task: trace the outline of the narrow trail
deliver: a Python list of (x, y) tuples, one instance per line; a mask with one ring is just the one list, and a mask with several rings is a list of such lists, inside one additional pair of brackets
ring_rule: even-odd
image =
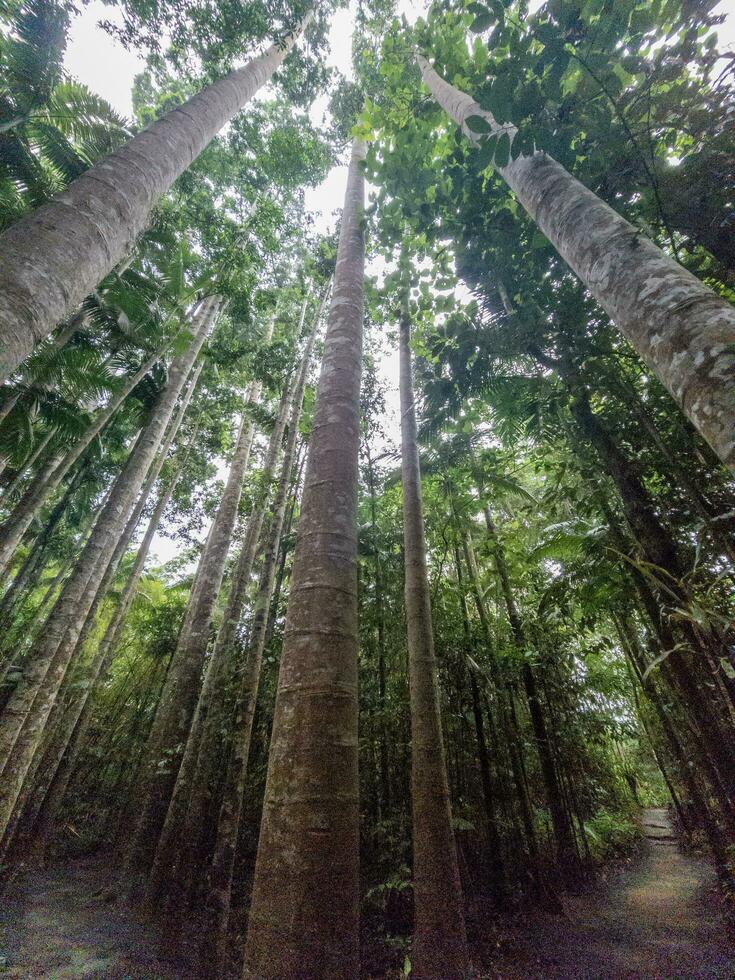
[(630, 868), (617, 873), (602, 889), (565, 899), (567, 917), (541, 917), (525, 920), (519, 929), (504, 930), (498, 954), (488, 957), (494, 969), (484, 975), (489, 977), (518, 978), (611, 978), (633, 980), (664, 978), (732, 980), (735, 975), (735, 946), (728, 932), (715, 891), (716, 877), (709, 861), (680, 851), (665, 809), (648, 809), (643, 812), (643, 829), (647, 839), (642, 859)]
[(134, 911), (113, 899), (114, 878), (106, 864), (96, 858), (77, 861), (47, 870), (30, 871), (0, 898), (0, 977), (16, 977), (25, 980), (58, 980), (83, 977), (117, 980), (182, 980), (196, 976), (184, 963), (167, 961), (160, 956), (157, 934)]
[[(488, 936), (476, 947), (477, 959), (493, 965), (483, 970), (482, 977), (515, 980), (538, 978), (624, 978), (628, 980), (663, 978), (730, 980), (735, 976), (735, 947), (730, 943), (714, 892), (715, 876), (708, 861), (682, 853), (674, 839), (666, 810), (645, 810), (646, 852), (635, 866), (614, 875), (609, 883), (583, 895), (567, 898), (567, 917), (531, 916)], [(177, 962), (159, 956), (157, 935), (127, 906), (106, 899), (113, 880), (103, 861), (87, 859), (46, 871), (28, 872), (0, 901), (0, 976), (42, 980), (83, 977), (134, 980), (190, 980), (197, 976), (183, 959)]]

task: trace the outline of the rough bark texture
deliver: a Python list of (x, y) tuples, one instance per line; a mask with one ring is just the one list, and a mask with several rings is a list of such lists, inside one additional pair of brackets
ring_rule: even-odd
[(132, 248), (138, 235), (146, 228), (152, 208), (230, 119), (265, 85), (286, 57), (304, 24), (293, 34), (156, 121), (121, 148), (95, 165), (55, 198), (9, 228), (0, 239), (0, 380), (4, 380), (47, 334), (78, 305)]
[(235, 704), (232, 737), (216, 831), (216, 843), (206, 882), (207, 891), (200, 966), (200, 976), (220, 977), (224, 974), (232, 880), (247, 773), (247, 766), (269, 614), (299, 432), (299, 424), (313, 346), (323, 307), (322, 302), (304, 348), (291, 399), (287, 436), (278, 486), (272, 508), (272, 515), (267, 532), (268, 541), (251, 619), (248, 642), (242, 658), (241, 678)]
[[(147, 748), (143, 779), (139, 787), (141, 812), (127, 858), (127, 870), (134, 875), (146, 874), (152, 864), (169, 805), (200, 692), (200, 683), (216, 602), (222, 582), (232, 535), (237, 518), (244, 476), (248, 465), (255, 428), (244, 412), (224, 490), (201, 558), (197, 579), (160, 701)], [(257, 401), (261, 386), (255, 381), (248, 391), (248, 401)], [(271, 337), (271, 325), (266, 340), (267, 344)]]
[(437, 667), (435, 657), (423, 518), (420, 471), (410, 349), (410, 321), (404, 308), (399, 325), (401, 432), (406, 617), (407, 621), (411, 723), (411, 785), (413, 832), (413, 877), (415, 920), (411, 971), (418, 978), (460, 978), (469, 976), (469, 958), (464, 918), (463, 902), (451, 816), (450, 800), (440, 713)]
[(146, 427), (117, 480), (72, 575), (66, 584), (30, 655), (23, 677), (0, 717), (0, 764), (4, 765), (0, 793), (0, 832), (4, 832), (62, 682), (77, 640), (117, 541), (124, 529), (134, 502), (160, 443), (180, 393), (218, 309), (218, 302), (210, 299), (204, 303), (197, 318), (193, 340), (187, 352), (178, 357), (171, 366), (168, 384), (157, 404)]
[[(680, 405), (698, 430), (727, 465), (735, 468), (735, 309), (662, 251), (548, 155), (539, 151), (529, 156), (521, 155), (499, 171), (528, 213)], [(515, 127), (498, 125), (493, 116), (467, 95), (440, 78), (424, 57), (418, 56), (423, 78), (439, 104), (475, 144), (481, 139), (465, 123), (472, 114), (485, 118), (494, 131), (506, 131), (512, 140)]]
[(245, 975), (260, 978), (306, 977), (355, 978), (359, 975), (359, 815), (357, 757), (357, 500), (364, 263), (363, 221), (365, 144), (355, 140), (350, 163), (335, 274), (292, 576), (245, 957)]

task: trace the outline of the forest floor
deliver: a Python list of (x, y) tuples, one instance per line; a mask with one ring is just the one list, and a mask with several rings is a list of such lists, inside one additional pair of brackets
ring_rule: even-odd
[(640, 858), (579, 894), (564, 895), (565, 916), (525, 916), (513, 925), (505, 921), (478, 947), (479, 959), (486, 964), (482, 977), (509, 980), (536, 980), (542, 978), (653, 980), (660, 978), (730, 980), (735, 976), (735, 943), (725, 921), (712, 866), (707, 860), (682, 851), (676, 842), (666, 810), (648, 808), (641, 817), (646, 838)]
[(159, 954), (158, 934), (125, 903), (116, 898), (115, 877), (109, 866), (97, 857), (78, 860), (44, 870), (29, 870), (0, 897), (0, 977), (14, 977), (26, 980), (57, 980), (85, 977), (118, 980), (190, 980), (195, 976), (184, 962), (171, 962)]
[[(645, 851), (636, 863), (577, 895), (565, 897), (565, 916), (532, 915), (498, 922), (477, 942), (474, 953), (483, 977), (510, 980), (545, 978), (622, 978), (638, 980), (660, 978), (734, 978), (735, 956), (716, 895), (714, 873), (706, 860), (681, 852), (673, 837), (665, 810), (648, 810), (644, 812)], [(188, 980), (197, 976), (184, 961), (173, 962), (159, 955), (156, 934), (127, 906), (114, 900), (111, 872), (99, 859), (87, 859), (44, 871), (29, 872), (11, 887), (0, 908), (0, 975), (35, 980), (85, 977), (133, 980)]]

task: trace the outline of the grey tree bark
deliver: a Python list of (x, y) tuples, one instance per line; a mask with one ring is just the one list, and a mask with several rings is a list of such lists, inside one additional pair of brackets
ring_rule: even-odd
[(91, 168), (48, 203), (10, 227), (0, 238), (0, 380), (5, 380), (43, 338), (80, 303), (132, 248), (136, 238), (146, 228), (152, 208), (230, 119), (266, 84), (286, 57), (306, 23), (307, 17), (288, 37), (160, 118), (126, 144)]
[[(39, 766), (40, 775), (23, 818), (28, 844), (24, 851), (32, 850), (36, 861), (42, 861), (47, 843), (53, 833), (58, 813), (63, 802), (94, 713), (94, 693), (105, 683), (114, 659), (127, 617), (135, 597), (153, 539), (176, 486), (197, 431), (196, 427), (166, 487), (162, 490), (152, 513), (119, 602), (107, 626), (92, 663), (86, 672), (85, 685), (79, 689), (64, 713), (59, 732), (54, 733)], [(191, 380), (187, 396), (178, 412), (180, 422), (187, 408), (202, 366), (201, 361)], [(161, 466), (155, 466), (159, 473), (166, 454), (165, 447), (160, 451)], [(166, 441), (173, 442), (175, 431)]]
[(357, 501), (364, 258), (363, 222), (365, 144), (355, 139), (350, 162), (331, 303), (305, 483), (281, 664), (245, 957), (245, 976), (261, 978), (292, 976), (356, 978), (359, 973), (359, 815), (357, 757)]
[(470, 966), (456, 848), (451, 822), (451, 808), (440, 713), (437, 667), (435, 655), (423, 517), (420, 469), (410, 347), (411, 325), (407, 292), (403, 298), (399, 329), (401, 430), (405, 584), (405, 603), (407, 624), (411, 723), (411, 774), (414, 908), (415, 912), (412, 971), (420, 980), (452, 980), (468, 977)]
[(0, 717), (0, 763), (3, 767), (0, 788), (0, 833), (4, 832), (62, 682), (78, 637), (108, 563), (103, 556), (111, 556), (169, 422), (180, 393), (219, 309), (219, 300), (211, 298), (203, 303), (196, 317), (192, 342), (187, 351), (175, 359), (169, 372), (169, 380), (134, 451), (129, 457), (109, 497), (72, 575), (66, 584), (29, 657), (23, 677)]
[[(652, 370), (726, 465), (735, 468), (735, 308), (670, 258), (545, 152), (537, 151), (530, 155), (522, 155), (498, 170), (527, 212)], [(441, 107), (475, 144), (481, 139), (466, 123), (473, 114), (486, 120), (494, 132), (507, 132), (511, 142), (517, 130), (511, 125), (500, 126), (492, 115), (467, 95), (444, 81), (421, 55), (417, 56), (424, 81)]]
[[(200, 693), (201, 678), (215, 606), (225, 572), (226, 562), (240, 502), (243, 481), (249, 460), (255, 428), (244, 412), (226, 483), (201, 559), (197, 579), (164, 688), (150, 735), (139, 793), (141, 811), (126, 859), (126, 871), (132, 887), (148, 873), (153, 863), (172, 797)], [(260, 383), (253, 382), (247, 396), (249, 402), (256, 402), (260, 394)], [(264, 343), (270, 343), (273, 325), (271, 320)]]
[(268, 542), (261, 571), (258, 590), (253, 606), (247, 645), (242, 653), (241, 677), (235, 702), (232, 736), (217, 824), (215, 849), (206, 878), (206, 898), (199, 971), (201, 976), (221, 977), (224, 973), (227, 942), (231, 891), (241, 813), (244, 798), (253, 722), (267, 633), (268, 619), (299, 433), (299, 424), (313, 347), (326, 296), (326, 292), (306, 342), (292, 393), (286, 441), (278, 486), (272, 508), (272, 516), (264, 534)]

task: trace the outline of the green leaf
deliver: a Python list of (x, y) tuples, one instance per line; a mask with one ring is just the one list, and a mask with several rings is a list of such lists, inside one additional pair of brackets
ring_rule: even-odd
[(470, 25), (470, 30), (474, 33), (480, 33), (488, 29), (495, 22), (495, 15), (489, 12), (488, 13), (477, 16)]
[(482, 141), (475, 158), (479, 170), (483, 170), (493, 162), (494, 155), (498, 139), (497, 135), (492, 135)]
[(465, 118), (465, 123), (470, 130), (474, 133), (481, 134), (488, 134), (492, 133), (492, 127), (484, 117), (477, 115), (472, 115)]
[(503, 132), (499, 137), (497, 147), (495, 154), (495, 166), (501, 169), (506, 166), (509, 160), (510, 152), (510, 140), (507, 132)]
[(563, 45), (563, 39), (561, 39), (558, 31), (550, 22), (546, 22), (535, 25), (533, 32), (537, 39), (546, 46), (557, 44), (561, 41)]

